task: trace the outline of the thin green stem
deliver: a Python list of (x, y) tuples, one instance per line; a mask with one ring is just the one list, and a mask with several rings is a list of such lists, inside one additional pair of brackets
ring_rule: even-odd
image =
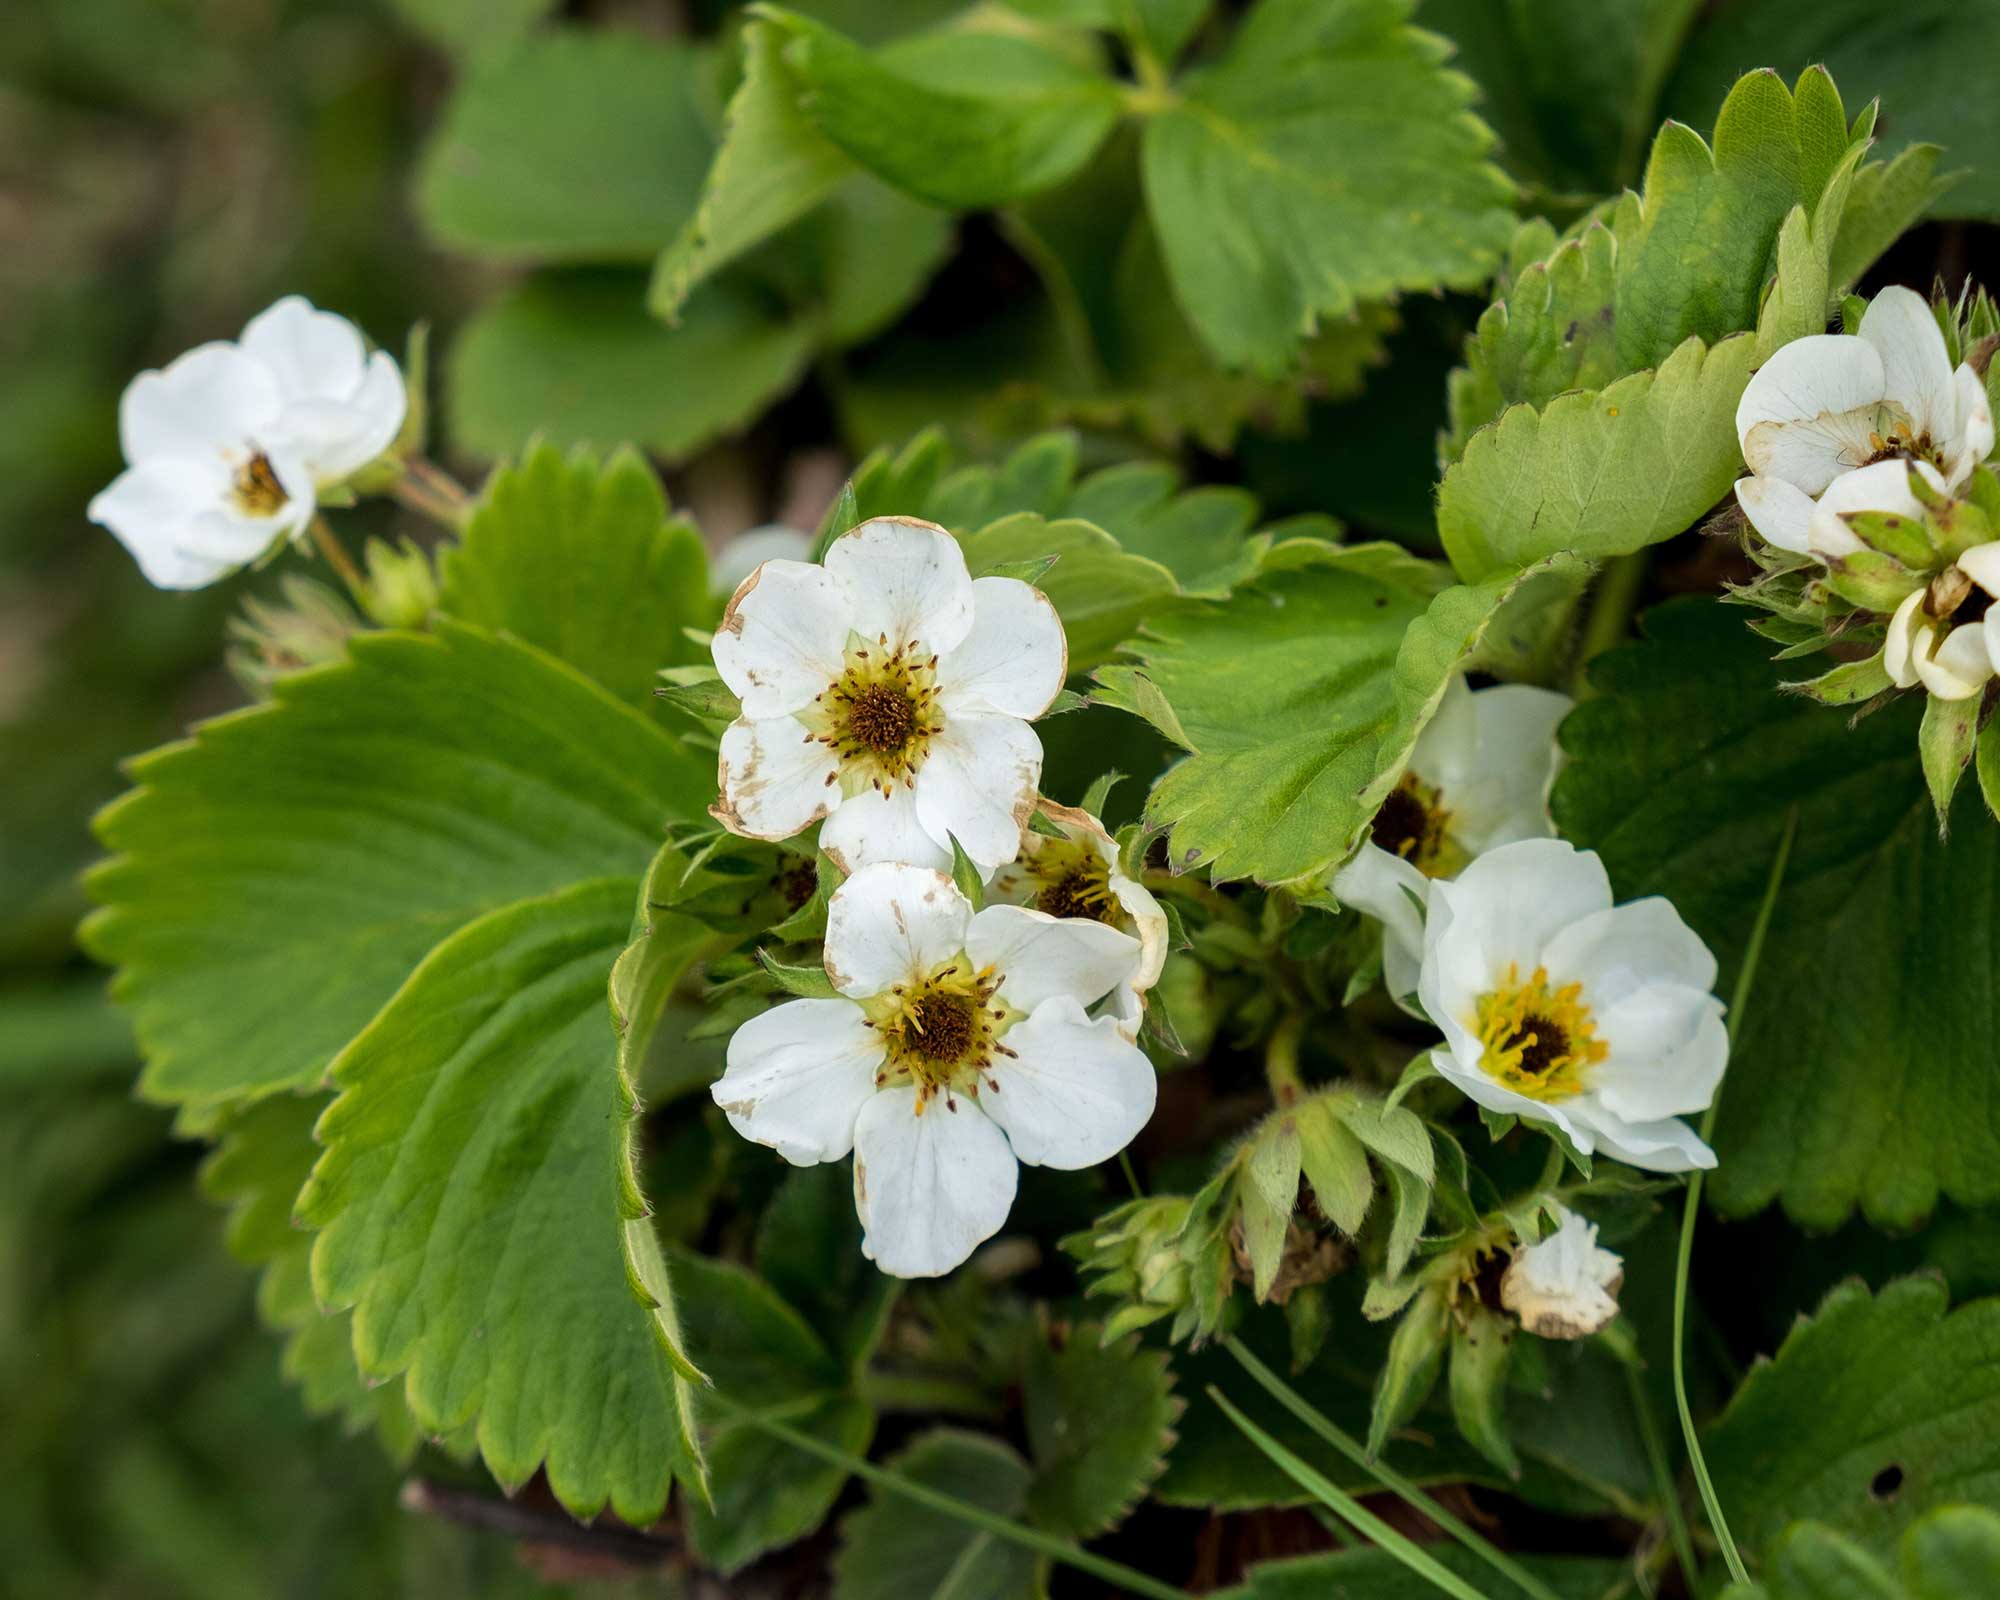
[(869, 1369), (860, 1374), (856, 1384), (861, 1397), (878, 1410), (950, 1412), (957, 1415), (996, 1418), (1005, 1411), (1001, 1397), (974, 1383), (958, 1379)]
[(1346, 1433), (1291, 1388), (1232, 1334), (1221, 1343), (1253, 1380), (1325, 1442), (1372, 1475), (1382, 1485), (1535, 1600), (1558, 1600), (1549, 1586), (1530, 1573), (1436, 1501), (1412, 1481), (1380, 1460), (1370, 1460), (1362, 1443)]
[(733, 1414), (739, 1422), (831, 1464), (837, 1465), (875, 1486), (1045, 1556), (1147, 1600), (1186, 1600), (1185, 1592), (1145, 1574), (906, 1477), (709, 1392), (704, 1401)]
[(370, 599), (370, 589), (366, 578), (324, 517), (316, 514), (309, 523), (309, 534), (316, 549), (334, 570), (357, 603), (367, 611)]
[(1591, 697), (1587, 670), (1592, 660), (1624, 639), (1646, 574), (1647, 556), (1642, 550), (1616, 558), (1608, 564), (1598, 584), (1572, 670), (1571, 692), (1578, 700)]
[(1443, 1566), (1435, 1557), (1368, 1510), (1253, 1423), (1213, 1385), (1206, 1392), (1245, 1436), (1291, 1479), (1362, 1536), (1369, 1539), (1411, 1571), (1456, 1600), (1489, 1600), (1464, 1580)]
[[(1690, 1461), (1709, 1524), (1734, 1581), (1748, 1583), (1748, 1571), (1732, 1537), (1702, 1453), (1687, 1393), (1684, 1352), (1688, 1287), (1695, 1229), (1704, 1182), (1702, 1169), (1690, 1174), (1678, 1244), (1674, 1297), (1672, 1371), (1677, 1409)], [(1731, 1049), (1741, 1034), (1742, 1022), (1795, 837), (1799, 815), (1794, 807), (1787, 816), (1731, 1001), (1728, 1022)], [(1719, 1092), (1703, 1116), (1700, 1132), (1705, 1144), (1711, 1138), (1720, 1098)]]
[(1299, 1067), (1300, 1051), (1305, 1019), (1302, 1012), (1293, 1011), (1283, 1015), (1265, 1045), (1265, 1067), (1267, 1079), (1274, 1100), (1280, 1109), (1295, 1104), (1305, 1093)]
[(1679, 1491), (1652, 1406), (1644, 1386), (1641, 1364), (1635, 1356), (1621, 1355), (1628, 1391), (1673, 1547), (1690, 1593), (1694, 1591), (1699, 1568)]
[(1137, 1175), (1129, 1154), (1129, 1149), (1119, 1151), (1118, 1158), (1122, 1171), (1134, 1198), (1143, 1198), (1145, 1192)]

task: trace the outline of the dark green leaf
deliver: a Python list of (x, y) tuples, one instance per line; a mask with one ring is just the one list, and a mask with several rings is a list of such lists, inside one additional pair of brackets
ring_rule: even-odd
[(1166, 1353), (1140, 1349), (1136, 1337), (1103, 1346), (1096, 1324), (1072, 1328), (1059, 1345), (1039, 1338), (1030, 1345), (1023, 1382), (1024, 1419), (1036, 1474), (1027, 1496), (1027, 1513), (1036, 1526), (1079, 1539), (1090, 1539), (1122, 1522), (1162, 1470), (1183, 1403), (1175, 1397)]
[[(850, 1515), (843, 1524), (844, 1543), (834, 1562), (834, 1600), (1032, 1600), (1040, 1591), (1036, 1556), (1019, 1545), (914, 1504), (885, 1489), (877, 1489), (868, 1505)], [(1017, 1517), (1025, 1507), (1032, 1474), (1017, 1453), (999, 1440), (951, 1429), (933, 1429), (887, 1463), (901, 1475), (973, 1503), (1003, 1517)]]

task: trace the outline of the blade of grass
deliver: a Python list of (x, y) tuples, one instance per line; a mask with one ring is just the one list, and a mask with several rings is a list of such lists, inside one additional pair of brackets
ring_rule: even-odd
[[(1676, 1403), (1689, 1458), (1709, 1523), (1733, 1579), (1747, 1585), (1749, 1574), (1731, 1534), (1701, 1450), (1687, 1392), (1684, 1362), (1684, 1344), (1688, 1283), (1695, 1230), (1705, 1174), (1697, 1168), (1689, 1177), (1679, 1238), (1674, 1297), (1672, 1367)], [(1731, 1001), (1728, 1027), (1732, 1048), (1741, 1031), (1742, 1021), (1795, 837), (1798, 815), (1795, 807), (1787, 816)], [(1710, 1141), (1720, 1099), (1720, 1090), (1701, 1120), (1700, 1132), (1704, 1142)]]
[(1056, 1537), (1011, 1520), (906, 1477), (733, 1402), (711, 1389), (705, 1392), (704, 1401), (731, 1415), (736, 1421), (844, 1469), (878, 1487), (998, 1537), (1023, 1546), (1146, 1600), (1187, 1600), (1185, 1591)]
[(1674, 1551), (1690, 1593), (1694, 1592), (1699, 1568), (1679, 1491), (1652, 1407), (1644, 1386), (1641, 1363), (1635, 1350), (1628, 1354), (1622, 1351), (1618, 1354), (1627, 1380), (1628, 1390)]
[(1258, 1427), (1211, 1384), (1206, 1391), (1237, 1428), (1285, 1474), (1359, 1534), (1375, 1543), (1409, 1570), (1455, 1600), (1489, 1600), (1418, 1545), (1373, 1514)]
[(1379, 1460), (1369, 1461), (1364, 1446), (1315, 1408), (1242, 1344), (1233, 1334), (1222, 1341), (1223, 1346), (1255, 1381), (1315, 1434), (1374, 1477), (1382, 1485), (1535, 1600), (1559, 1600), (1554, 1591), (1445, 1508), (1411, 1480)]

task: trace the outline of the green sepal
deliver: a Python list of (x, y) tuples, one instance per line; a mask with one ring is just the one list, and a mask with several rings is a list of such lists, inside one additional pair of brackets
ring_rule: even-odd
[(1975, 695), (1954, 701), (1928, 696), (1919, 733), (1919, 751), (1926, 782), (1936, 812), (1940, 834), (1947, 832), (1951, 800), (1966, 769), (1973, 762), (1983, 696)]
[(1989, 812), (1996, 820), (2000, 820), (2000, 716), (1989, 720), (1978, 741), (1976, 756), (1976, 769), (1982, 795)]
[(988, 567), (977, 575), (984, 577), (999, 577), (1015, 579), (1033, 586), (1057, 564), (1061, 556), (1052, 554), (1044, 557), (1001, 562)]
[(741, 714), (741, 703), (712, 667), (700, 664), (662, 669), (660, 676), (667, 681), (653, 691), (659, 700), (701, 722), (723, 724), (735, 721)]
[(1350, 1237), (1359, 1233), (1374, 1193), (1374, 1180), (1363, 1143), (1334, 1113), (1332, 1100), (1320, 1097), (1301, 1107), (1296, 1118), (1301, 1168), (1312, 1187), (1319, 1209), (1336, 1228)]
[(1366, 1448), (1371, 1459), (1379, 1456), (1392, 1431), (1412, 1417), (1434, 1388), (1450, 1337), (1451, 1319), (1446, 1285), (1428, 1283), (1413, 1300), (1395, 1329), (1376, 1386)]
[(762, 947), (756, 953), (759, 964), (784, 992), (800, 998), (817, 999), (839, 998), (839, 993), (823, 966), (810, 964), (790, 965), (778, 961)]
[(1923, 576), (1911, 572), (1892, 558), (1873, 550), (1862, 550), (1829, 561), (1823, 581), (1827, 588), (1860, 609), (1890, 614), (1908, 594), (1922, 586)]
[(1281, 1262), (1286, 1236), (1296, 1204), (1302, 1163), (1302, 1148), (1297, 1115), (1282, 1111), (1270, 1118), (1249, 1151), (1239, 1184), (1244, 1245), (1251, 1262), (1254, 1294), (1260, 1302), (1269, 1298)]
[(1454, 1419), (1462, 1436), (1511, 1478), (1520, 1478), (1520, 1462), (1504, 1428), (1504, 1400), (1512, 1350), (1514, 1322), (1477, 1304), (1454, 1321), (1448, 1387)]
[[(1937, 559), (1937, 552), (1924, 519), (1883, 511), (1862, 511), (1843, 515), (1840, 520), (1872, 550), (1916, 571), (1926, 571)], [(1925, 482), (1919, 474), (1910, 473), (1913, 484)]]
[(1864, 660), (1845, 663), (1816, 678), (1785, 684), (1786, 688), (1832, 706), (1852, 705), (1872, 699), (1893, 689), (1894, 685), (1885, 665), (1882, 653), (1878, 652)]
[(968, 855), (955, 835), (949, 835), (952, 849), (952, 879), (959, 892), (968, 900), (975, 912), (985, 906), (985, 886), (978, 868)]

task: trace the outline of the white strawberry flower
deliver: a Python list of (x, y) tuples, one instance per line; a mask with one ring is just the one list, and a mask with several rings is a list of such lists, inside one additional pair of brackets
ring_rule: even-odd
[(1540, 1242), (1518, 1249), (1500, 1280), (1500, 1296), (1503, 1307), (1516, 1314), (1526, 1332), (1548, 1339), (1581, 1339), (1599, 1331), (1618, 1315), (1617, 1295), (1625, 1274), (1621, 1257), (1597, 1245), (1598, 1228), (1577, 1214), (1558, 1206), (1559, 1226)]
[(132, 381), (120, 402), (120, 433), (127, 469), (89, 504), (88, 516), (120, 539), (155, 586), (174, 589), (201, 588), (260, 556), (281, 539), (299, 537), (311, 522), (319, 492), (348, 478), (389, 450), (403, 424), (408, 405), (401, 371), (386, 352), (370, 352), (354, 325), (295, 296), (284, 298), (248, 323), (239, 341), (207, 343)]
[(1383, 976), (1390, 995), (1400, 1002), (1416, 990), (1423, 949), (1424, 908), (1433, 879), (1452, 877), (1485, 851), (1515, 840), (1553, 835), (1545, 800), (1561, 762), (1555, 730), (1574, 703), (1566, 695), (1526, 685), (1500, 685), (1474, 691), (1454, 676), (1433, 719), (1419, 737), (1404, 776), (1379, 809), (1360, 851), (1334, 875), (1331, 887), (1336, 899), (1380, 921), (1383, 931)]
[(1679, 1116), (1708, 1107), (1727, 1063), (1728, 1045), (1720, 1002), (1712, 995), (1716, 960), (1667, 900), (1655, 896), (1616, 907), (1600, 858), (1556, 839), (1502, 845), (1475, 860), (1457, 879), (1432, 883), (1418, 990), (1426, 1013), (1446, 1037), (1431, 1057), (1436, 1069), (1481, 1106), (1557, 1127), (1583, 1154), (1599, 1151), (1638, 1167), (1668, 1172), (1714, 1166), (1714, 1154)]
[(2000, 668), (2000, 581), (2000, 540), (1971, 547), (1929, 584), (1905, 597), (1890, 620), (1882, 661), (1896, 687), (1908, 689), (1921, 684), (1931, 696), (1945, 700), (1967, 699), (1981, 692)]
[(1104, 1013), (1116, 1017), (1127, 1039), (1136, 1039), (1143, 1016), (1146, 994), (1159, 980), (1168, 953), (1169, 927), (1166, 915), (1150, 891), (1122, 871), (1117, 845), (1098, 818), (1083, 810), (1043, 800), (1038, 808), (1060, 833), (1056, 838), (1030, 829), (1023, 833), (1020, 858), (996, 871), (990, 888), (995, 895), (1060, 918), (1089, 918), (1119, 929), (1139, 941), (1140, 955), (1133, 972), (1115, 987), (1104, 1004)]
[(1155, 1070), (1112, 1017), (1088, 1018), (1086, 1009), (1132, 975), (1141, 954), (1138, 940), (1096, 920), (1056, 918), (1022, 906), (994, 905), (977, 912), (946, 875), (928, 868), (885, 862), (857, 870), (830, 897), (823, 959), (841, 998), (793, 1000), (760, 1014), (735, 1031), (712, 1095), (738, 1132), (802, 1166), (854, 1156), (854, 1191), (867, 1254), (884, 1272), (907, 1278), (950, 1272), (1003, 1225), (1015, 1195), (1018, 1163), (1077, 1170), (1108, 1159), (1128, 1144), (1151, 1116), (1156, 1094)]
[(1752, 477), (1737, 483), (1738, 501), (1760, 534), (1779, 547), (1816, 555), (1813, 503), (1845, 474), (1880, 463), (1914, 461), (1931, 467), (1940, 486), (1956, 490), (1992, 450), (1996, 431), (1983, 379), (1967, 364), (1952, 367), (1942, 333), (1925, 299), (1905, 287), (1889, 287), (1876, 294), (1855, 334), (1812, 335), (1784, 345), (1750, 378), (1735, 415), (1739, 441)]
[(845, 871), (888, 860), (949, 868), (954, 836), (984, 877), (1016, 856), (1039, 784), (1043, 749), (1029, 722), (1046, 710), (1060, 689), (1068, 665), (1063, 627), (1047, 597), (1018, 579), (970, 576), (958, 543), (942, 528), (913, 518), (873, 518), (832, 543), (822, 567), (788, 560), (767, 560), (734, 592), (711, 647), (717, 670), (741, 703), (741, 716), (722, 735), (716, 817), (735, 834), (771, 840), (790, 838), (823, 819), (818, 843)]
[(1776, 478), (1745, 478), (1735, 484), (1739, 503), (1760, 535), (1773, 546), (1825, 562), (1835, 561), (1867, 548), (1845, 519), (1863, 513), (1886, 513), (1922, 522), (1926, 511), (1910, 488), (1909, 473), (1916, 470), (1934, 490), (1946, 491), (1945, 477), (1928, 461), (1896, 458), (1857, 468), (1839, 477), (1815, 500), (1791, 484)]

